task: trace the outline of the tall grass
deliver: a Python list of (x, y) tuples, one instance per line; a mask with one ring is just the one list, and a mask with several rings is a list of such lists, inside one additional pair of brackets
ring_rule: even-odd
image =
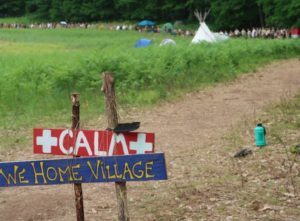
[[(192, 90), (207, 84), (231, 80), (241, 73), (253, 70), (257, 67), (275, 59), (281, 59), (300, 56), (300, 40), (232, 40), (216, 44), (206, 44), (190, 45), (191, 38), (174, 37), (178, 45), (174, 46), (159, 47), (159, 42), (164, 38), (170, 36), (132, 32), (125, 32), (71, 29), (62, 29), (60, 30), (0, 30), (0, 120), (3, 126), (8, 125), (12, 120), (16, 124), (34, 123), (45, 116), (54, 116), (53, 120), (63, 120), (63, 116), (67, 116), (70, 107), (69, 96), (71, 92), (78, 91), (82, 96), (83, 115), (99, 114), (103, 109), (102, 98), (100, 91), (101, 80), (100, 73), (104, 71), (113, 71), (117, 80), (117, 89), (119, 102), (130, 105), (140, 105), (151, 104), (163, 99), (169, 98), (174, 92)], [(147, 48), (137, 49), (133, 47), (135, 41), (142, 37), (151, 38), (155, 43)]]

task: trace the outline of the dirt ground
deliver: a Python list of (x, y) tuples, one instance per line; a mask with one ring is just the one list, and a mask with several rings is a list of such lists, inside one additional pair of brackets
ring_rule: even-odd
[[(234, 161), (232, 156), (239, 147), (228, 147), (226, 136), (233, 130), (239, 127), (239, 123), (245, 119), (258, 120), (268, 104), (279, 102), (281, 98), (288, 95), (292, 96), (300, 90), (300, 62), (297, 58), (293, 60), (282, 61), (271, 64), (255, 72), (244, 75), (232, 82), (219, 85), (186, 95), (178, 101), (168, 102), (146, 110), (131, 110), (130, 113), (120, 109), (121, 122), (136, 121), (142, 121), (141, 131), (155, 132), (156, 138), (156, 150), (164, 152), (167, 162), (168, 180), (156, 182), (127, 182), (129, 210), (131, 220), (144, 220), (148, 221), (161, 220), (271, 220), (300, 220), (300, 198), (284, 190), (283, 184), (285, 179), (275, 179), (268, 171), (268, 166), (273, 159), (266, 150), (261, 154), (255, 153), (244, 161), (240, 160)], [(7, 221), (23, 220), (28, 221), (48, 220), (63, 221), (76, 220), (74, 204), (74, 191), (72, 185), (61, 185), (57, 186), (49, 186), (6, 188), (0, 189), (0, 220)], [(86, 220), (116, 220), (117, 216), (114, 184), (83, 184), (84, 203)], [(29, 142), (21, 148), (16, 141), (15, 147), (8, 149), (0, 145), (0, 161), (38, 159), (43, 157), (30, 155), (33, 145)], [(106, 124), (104, 116), (89, 122), (82, 122), (84, 129), (104, 129)], [(260, 166), (262, 172), (249, 170), (244, 166), (250, 164)], [(15, 131), (4, 136), (21, 133), (25, 133), (28, 137), (32, 136), (32, 130), (27, 131)], [(277, 147), (270, 145), (269, 150)], [(274, 194), (274, 187), (279, 195)]]

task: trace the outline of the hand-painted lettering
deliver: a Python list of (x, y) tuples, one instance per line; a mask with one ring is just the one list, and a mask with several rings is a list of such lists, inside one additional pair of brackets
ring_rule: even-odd
[(57, 170), (53, 167), (48, 167), (47, 170), (47, 174), (46, 172), (47, 176), (47, 179), (51, 181), (55, 181), (56, 180), (58, 175)]
[(155, 175), (149, 174), (149, 171), (152, 171), (154, 162), (152, 161), (148, 162), (146, 162), (145, 166), (145, 170), (146, 178), (153, 178), (154, 176)]
[(67, 173), (68, 177), (66, 180), (69, 182), (73, 182), (73, 177), (71, 175), (70, 167), (67, 167), (63, 170), (62, 168), (58, 167), (59, 180), (62, 184), (63, 183), (65, 179), (63, 178)]
[(97, 156), (107, 156), (107, 150), (102, 151), (98, 148), (100, 148), (99, 141), (99, 132), (95, 132), (94, 135), (94, 155)]
[(40, 163), (39, 170), (41, 172), (37, 172), (37, 170), (34, 162), (32, 162), (31, 165), (33, 169), (34, 175), (34, 182), (36, 185), (39, 184), (39, 180), (38, 178), (39, 176), (42, 177), (44, 185), (45, 184), (47, 184), (47, 182), (44, 172), (44, 162), (40, 162), (39, 165)]
[(87, 164), (92, 174), (95, 179), (99, 179), (99, 168), (101, 165), (101, 161), (99, 160), (97, 160), (96, 168), (94, 169), (90, 161), (87, 161)]
[(79, 164), (75, 164), (77, 165), (72, 165), (72, 176), (74, 179), (74, 181), (81, 181), (82, 180), (82, 176), (80, 176), (78, 175), (79, 171), (78, 173), (77, 169), (80, 169), (81, 165)]
[[(133, 175), (137, 178), (142, 178), (144, 175), (144, 171), (141, 169), (140, 168), (137, 172), (136, 170), (136, 166), (141, 166), (142, 165), (142, 161), (140, 161), (136, 163), (133, 165), (132, 171)], [(139, 175), (137, 173), (138, 171)]]
[(83, 132), (84, 131), (79, 131), (78, 135), (77, 135), (75, 147), (74, 154), (77, 155), (78, 155), (78, 152), (80, 148), (85, 148), (88, 154), (88, 156), (92, 156), (92, 152), (89, 144), (86, 137)]
[(0, 162), (0, 187), (35, 185), (46, 185), (72, 183), (108, 182), (129, 181), (161, 180), (167, 178), (164, 158), (164, 154), (144, 154), (140, 155), (117, 156), (109, 157), (72, 158), (66, 159), (47, 160), (39, 161), (9, 162), (6, 163)]
[(112, 172), (114, 174), (111, 174), (111, 166), (110, 165), (106, 165), (107, 178), (110, 179), (115, 179), (116, 177), (116, 175)]
[[(74, 154), (73, 153), (73, 146), (70, 145), (70, 142), (67, 142), (69, 143), (68, 148), (68, 150), (64, 145), (64, 141), (66, 138), (67, 137), (68, 140), (71, 141), (71, 138), (73, 138), (73, 134), (72, 130), (66, 129), (67, 130), (63, 130), (59, 138), (59, 147), (62, 153), (66, 155)], [(67, 136), (68, 135), (68, 138)]]
[(90, 156), (107, 156), (126, 155), (152, 153), (154, 152), (154, 134), (152, 133), (131, 132), (119, 133), (115, 133), (112, 131), (73, 130), (68, 129), (34, 129), (34, 153), (44, 154), (63, 155)]
[(119, 174), (118, 168), (116, 163), (115, 165), (114, 163), (114, 171), (116, 175), (116, 178), (118, 178), (122, 179), (122, 174)]
[(24, 167), (21, 172), (18, 173), (19, 181), (21, 184), (25, 184), (29, 183), (29, 180), (25, 179), (24, 174), (26, 173), (26, 169)]
[(114, 155), (114, 153), (117, 143), (119, 143), (119, 141), (122, 145), (124, 155), (128, 155), (128, 149), (125, 138), (123, 134), (118, 134), (114, 133), (112, 137), (111, 143), (110, 144), (109, 151), (108, 155), (110, 156)]
[(132, 174), (131, 170), (127, 162), (125, 162), (124, 166), (123, 179), (127, 178), (126, 177), (126, 174), (129, 174), (130, 179), (133, 179), (134, 178)]
[(10, 183), (16, 184), (17, 182), (17, 174), (18, 166), (15, 165), (14, 168), (13, 176), (11, 173), (4, 174), (6, 173), (4, 173), (2, 167), (0, 170), (0, 175), (2, 175), (5, 179), (7, 183), (8, 184), (12, 184)]

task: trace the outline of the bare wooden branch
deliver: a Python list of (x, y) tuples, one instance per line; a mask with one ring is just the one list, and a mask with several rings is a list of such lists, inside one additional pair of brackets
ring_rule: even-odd
[(200, 22), (202, 22), (202, 13), (197, 10), (194, 12), (194, 14), (197, 18), (199, 21)]
[[(84, 221), (84, 215), (83, 196), (82, 187), (81, 183), (77, 183), (79, 184), (74, 184), (75, 200), (76, 211), (77, 221)], [(72, 108), (72, 129), (75, 130), (79, 130), (80, 126), (80, 107), (79, 96), (81, 96), (77, 93), (73, 93), (71, 96)]]
[(206, 11), (203, 19), (203, 23), (205, 21), (210, 12), (211, 8), (207, 11)]
[[(105, 95), (106, 110), (108, 125), (108, 127), (112, 129), (116, 127), (118, 124), (118, 117), (116, 101), (114, 86), (114, 81), (113, 74), (110, 72), (105, 72), (102, 74), (103, 82), (103, 86), (102, 84), (101, 90)], [(117, 200), (118, 208), (118, 220), (121, 221), (128, 221), (130, 220), (128, 210), (127, 201), (127, 197), (126, 182), (116, 182), (115, 184)]]
[(102, 91), (105, 95), (106, 111), (107, 117), (108, 127), (113, 129), (114, 128), (118, 125), (118, 117), (116, 101), (114, 87), (114, 80), (113, 76), (111, 72), (104, 72), (102, 76), (103, 80), (103, 84), (101, 89)]
[(204, 15), (203, 15), (201, 10), (199, 13), (199, 10), (195, 10), (194, 14), (197, 18), (199, 21), (200, 22), (204, 22), (209, 14), (211, 9), (211, 7), (209, 10), (204, 12)]

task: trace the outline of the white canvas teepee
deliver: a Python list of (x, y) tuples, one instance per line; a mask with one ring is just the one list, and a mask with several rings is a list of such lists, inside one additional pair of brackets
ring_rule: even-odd
[(205, 12), (205, 14), (203, 17), (201, 12), (195, 11), (195, 15), (198, 19), (200, 23), (200, 26), (197, 31), (195, 36), (194, 37), (192, 41), (192, 43), (198, 43), (202, 41), (212, 42), (216, 42), (217, 40), (214, 34), (213, 34), (205, 23), (205, 19), (207, 16), (209, 12)]

